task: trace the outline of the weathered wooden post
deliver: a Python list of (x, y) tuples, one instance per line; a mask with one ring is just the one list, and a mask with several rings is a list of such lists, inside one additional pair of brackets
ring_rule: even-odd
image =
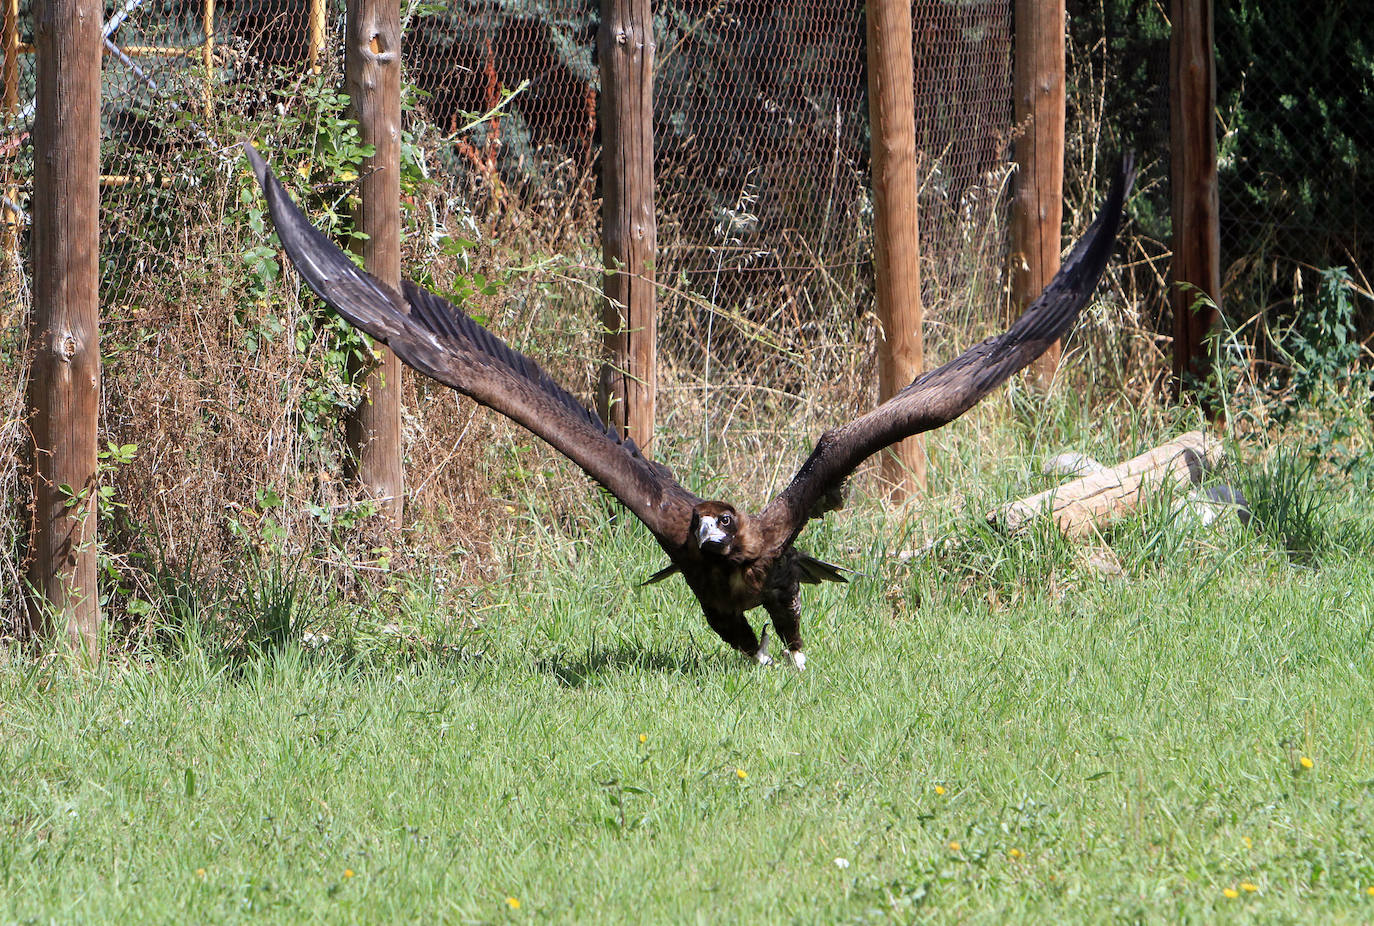
[[(867, 37), (872, 179), (875, 209), (876, 300), (884, 337), (879, 346), (879, 399), (886, 400), (913, 380), (923, 366), (923, 315), (920, 285), (914, 107), (914, 74), (911, 8), (909, 0), (870, 0), (867, 6)], [(923, 441), (919, 437), (906, 439), (882, 453), (881, 475), (899, 497), (925, 487), (926, 463)]]
[(1171, 0), (1170, 82), (1171, 142), (1170, 180), (1172, 196), (1173, 251), (1170, 294), (1174, 320), (1174, 388), (1176, 397), (1190, 384), (1205, 381), (1212, 367), (1207, 339), (1219, 323), (1220, 283), (1219, 202), (1218, 196), (1213, 7), (1210, 0)]
[(609, 359), (599, 372), (598, 406), (604, 420), (629, 434), (646, 453), (651, 452), (654, 432), (656, 385), (656, 316), (653, 267), (656, 245), (656, 222), (654, 202), (652, 73), (655, 51), (650, 0), (601, 0), (601, 22), (598, 35), (601, 76), (601, 100), (604, 292), (603, 313), (604, 339)]
[[(1065, 0), (1015, 0), (1014, 117), (1020, 133), (1015, 142), (1016, 173), (1011, 221), (1011, 318), (1017, 318), (1057, 272), (1060, 263), (1066, 99), (1065, 86)], [(1034, 389), (1048, 390), (1059, 364), (1061, 345), (1057, 341), (1040, 357), (1031, 363), (1027, 376)]]
[(103, 6), (98, 0), (40, 0), (35, 6), (36, 86), (33, 222), (34, 299), (30, 335), (33, 357), (28, 393), (33, 450), (34, 504), (29, 556), (29, 630), (60, 630), (71, 644), (96, 655), (100, 625), (97, 589), (97, 416), (100, 381), (98, 280), (100, 105)]
[[(367, 270), (393, 287), (400, 288), (400, 25), (398, 0), (348, 0), (345, 45), (345, 83), (364, 143), (374, 146), (374, 155), (364, 161), (359, 189), (361, 203), (355, 217), (357, 230), (365, 234), (361, 249)], [(401, 526), (404, 481), (401, 434), (401, 363), (391, 350), (380, 344), (375, 346), (375, 362), (367, 364), (362, 401), (349, 418), (346, 430), (357, 478), (395, 528)]]

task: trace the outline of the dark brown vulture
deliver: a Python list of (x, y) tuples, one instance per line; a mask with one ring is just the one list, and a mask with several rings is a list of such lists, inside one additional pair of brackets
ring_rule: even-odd
[(728, 644), (761, 664), (770, 662), (765, 628), (762, 643), (744, 614), (762, 605), (786, 647), (786, 658), (800, 669), (803, 665), (799, 584), (844, 580), (838, 571), (793, 547), (806, 521), (838, 506), (844, 482), (864, 460), (895, 441), (948, 424), (1066, 333), (1093, 291), (1113, 249), (1125, 199), (1133, 180), (1132, 158), (1126, 157), (1098, 216), (1047, 287), (1006, 332), (974, 346), (941, 367), (924, 373), (874, 411), (825, 433), (789, 485), (757, 515), (722, 501), (702, 499), (678, 484), (669, 468), (645, 458), (631, 439), (624, 439), (549, 377), (535, 362), (514, 350), (448, 302), (407, 280), (398, 293), (363, 271), (306, 219), (255, 150), (245, 143), (252, 167), (265, 193), (281, 244), (307, 285), (344, 318), (393, 350), (405, 364), (514, 420), (567, 456), (643, 522), (672, 562), (650, 581), (680, 572), (699, 601), (711, 628)]

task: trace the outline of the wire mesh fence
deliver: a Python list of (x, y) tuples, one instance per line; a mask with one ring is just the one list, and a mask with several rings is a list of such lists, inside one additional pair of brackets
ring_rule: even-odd
[[(103, 440), (139, 444), (140, 463), (108, 474), (132, 509), (110, 515), (117, 530), (157, 529), (174, 544), (178, 525), (216, 525), (222, 540), (279, 502), (311, 530), (334, 531), (354, 515), (342, 474), (340, 413), (359, 397), (345, 370), (348, 335), (287, 286), (234, 142), (256, 137), (316, 218), (344, 238), (361, 152), (341, 93), (343, 4), (335, 0), (120, 0), (106, 9), (102, 165)], [(859, 0), (679, 0), (656, 4), (655, 139), (663, 431), (663, 454), (699, 476), (698, 450), (729, 443), (741, 483), (757, 494), (776, 479), (777, 452), (874, 401), (871, 245), (863, 7)], [(598, 343), (598, 4), (591, 0), (416, 0), (403, 5), (405, 273), (445, 293), (467, 297), (471, 310), (519, 348), (533, 350), (573, 391), (590, 397)], [(1362, 274), (1369, 252), (1370, 123), (1358, 118), (1356, 51), (1308, 38), (1279, 49), (1296, 24), (1246, 5), (1217, 12), (1223, 232), (1229, 299), (1275, 301), (1242, 284), (1339, 262)], [(1003, 318), (1006, 196), (1010, 184), (1012, 28), (1009, 0), (917, 0), (913, 8), (923, 285), (929, 357), (938, 362)], [(1117, 368), (1113, 383), (1145, 392), (1167, 366), (1161, 340), (1168, 247), (1168, 31), (1160, 9), (1111, 0), (1070, 4), (1069, 234), (1080, 230), (1105, 172), (1098, 153), (1136, 147), (1145, 165), (1118, 319), (1098, 320), (1097, 328), (1125, 331), (1092, 359)], [(0, 471), (9, 499), (22, 498), (25, 271), (34, 89), (31, 0), (5, 0), (2, 186), (4, 409)], [(549, 458), (461, 403), (412, 381), (405, 435), (417, 500), (454, 522), (550, 472)], [(18, 528), (4, 542), (21, 555)]]
[[(1294, 323), (1306, 326), (1321, 268), (1345, 267), (1354, 285), (1367, 293), (1374, 236), (1374, 204), (1361, 192), (1374, 182), (1374, 125), (1364, 115), (1374, 31), (1348, 2), (1315, 8), (1243, 2), (1215, 5), (1219, 204), (1224, 317), (1261, 360), (1283, 361), (1282, 332)], [(1167, 333), (1165, 284), (1170, 241), (1169, 194), (1169, 25), (1164, 7), (1105, 0), (1070, 2), (1070, 131), (1079, 133), (1079, 164), (1069, 163), (1069, 177), (1088, 175), (1092, 151), (1130, 146), (1141, 152), (1144, 169), (1134, 212), (1137, 254), (1141, 263), (1134, 275), (1147, 328)], [(1374, 329), (1374, 303), (1353, 293), (1352, 337), (1367, 337)]]
[[(665, 389), (682, 389), (681, 415), (746, 421), (778, 410), (757, 398), (811, 407), (811, 387), (822, 386), (824, 407), (836, 417), (871, 401), (870, 235), (862, 5), (851, 0), (804, 4), (719, 0), (660, 5), (657, 14), (656, 132)], [(345, 226), (348, 206), (346, 104), (337, 94), (343, 10), (327, 0), (239, 0), (231, 3), (122, 0), (105, 23), (102, 183), (102, 294), (109, 344), (121, 346), (126, 331), (164, 341), (183, 331), (187, 306), (210, 304), (187, 256), (200, 254), (224, 263), (214, 285), (262, 294), (263, 255), (231, 226), (248, 215), (231, 145), (241, 135), (268, 138), (311, 200)], [(598, 5), (584, 0), (407, 4), (403, 12), (408, 164), (427, 182), (410, 197), (407, 225), (411, 271), (423, 276), (443, 241), (510, 242), (573, 256), (557, 273), (578, 276), (585, 302), (595, 281), (599, 74), (594, 52)], [(997, 293), (1001, 242), (993, 209), (1005, 181), (1010, 87), (1009, 7), (999, 0), (971, 4), (923, 3), (916, 38), (923, 161), (927, 291), (936, 305), (975, 275)], [(31, 9), (21, 4), (9, 35), (18, 41), (8, 123), (7, 200), (22, 210), (33, 171), (25, 130), (32, 119)], [(156, 397), (133, 397), (115, 356), (106, 390), (107, 424), (118, 430), (139, 430), (133, 410), (159, 406)], [(526, 305), (549, 278), (535, 271), (507, 284), (510, 305)], [(730, 409), (704, 408), (707, 382), (737, 395)], [(227, 314), (242, 323), (260, 309), (229, 301)], [(350, 395), (347, 384), (330, 382), (331, 401), (341, 406)], [(20, 293), (23, 262), (11, 259), (11, 290)], [(306, 322), (254, 320), (268, 329)], [(496, 115), (469, 129), (474, 113)]]

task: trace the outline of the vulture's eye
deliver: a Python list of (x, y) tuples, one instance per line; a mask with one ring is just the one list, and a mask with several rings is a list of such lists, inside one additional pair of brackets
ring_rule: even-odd
[(724, 513), (719, 517), (718, 522), (722, 527), (729, 527), (733, 522), (733, 516), (728, 513)]

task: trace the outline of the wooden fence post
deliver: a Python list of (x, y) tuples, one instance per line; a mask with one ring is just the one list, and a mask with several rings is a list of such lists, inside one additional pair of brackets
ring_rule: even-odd
[[(876, 269), (876, 301), (884, 338), (879, 344), (879, 399), (883, 402), (912, 381), (923, 365), (923, 317), (920, 280), (914, 108), (914, 71), (911, 9), (909, 0), (871, 0), (867, 5), (867, 42), (871, 143), (872, 185), (875, 205), (874, 246)], [(881, 475), (899, 498), (925, 487), (926, 463), (923, 440), (915, 436), (882, 452)]]
[[(398, 0), (348, 0), (345, 48), (345, 81), (363, 142), (374, 146), (375, 154), (364, 161), (359, 188), (361, 204), (355, 217), (357, 230), (366, 235), (361, 247), (366, 270), (398, 290), (400, 286), (400, 29)], [(356, 476), (396, 529), (401, 525), (404, 481), (401, 434), (401, 363), (391, 350), (377, 343), (375, 362), (367, 365), (362, 402), (349, 417), (346, 430)]]
[[(1065, 0), (1015, 0), (1014, 85), (1015, 121), (1020, 133), (1015, 142), (1016, 175), (1011, 220), (1011, 261), (1012, 281), (1011, 318), (1017, 318), (1052, 278), (1060, 266), (1066, 101), (1065, 82)], [(1059, 363), (1062, 347), (1057, 340), (1043, 355), (1031, 363), (1027, 377), (1033, 388), (1048, 391)]]
[(654, 433), (656, 385), (656, 318), (653, 265), (656, 246), (656, 220), (654, 203), (652, 74), (655, 52), (650, 0), (601, 0), (601, 23), (598, 35), (602, 89), (601, 104), (603, 218), (603, 327), (608, 360), (599, 373), (598, 408), (606, 422), (629, 434), (647, 455), (651, 452)]
[(97, 418), (100, 378), (98, 278), (100, 106), (103, 5), (97, 0), (40, 0), (35, 6), (36, 81), (34, 194), (32, 198), (34, 298), (30, 335), (33, 361), (28, 393), (33, 450), (34, 509), (29, 554), (29, 630), (61, 630), (71, 644), (96, 656), (101, 621), (97, 593)]
[[(1174, 390), (1177, 397), (1189, 384), (1185, 381), (1204, 382), (1212, 368), (1207, 339), (1220, 321), (1220, 261), (1213, 13), (1212, 0), (1171, 0), (1170, 84), (1171, 142), (1170, 180), (1172, 196), (1173, 251), (1170, 294), (1174, 320)], [(1213, 305), (1197, 305), (1201, 295), (1211, 298)]]

